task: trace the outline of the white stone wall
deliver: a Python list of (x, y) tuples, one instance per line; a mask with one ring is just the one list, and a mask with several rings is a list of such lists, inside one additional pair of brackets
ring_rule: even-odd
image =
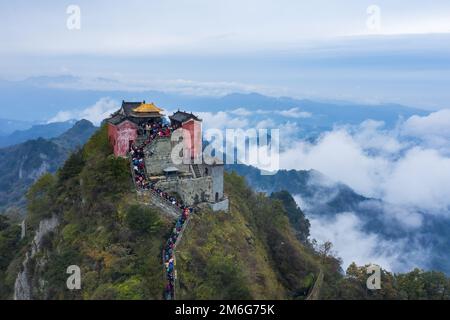
[(218, 200), (220, 201), (225, 198), (224, 197), (224, 167), (221, 165), (217, 166), (211, 166), (209, 169), (211, 172), (213, 182), (212, 189), (213, 199), (215, 199), (216, 195), (217, 192), (218, 196)]
[(164, 175), (164, 169), (170, 167), (174, 167), (178, 168), (182, 172), (189, 172), (189, 166), (181, 164), (182, 165), (175, 165), (172, 161), (171, 157), (172, 147), (172, 143), (169, 136), (157, 139), (152, 143), (147, 146), (144, 151), (146, 155), (145, 159), (147, 174), (149, 176), (159, 176)]
[[(170, 193), (177, 193), (187, 205), (195, 205), (203, 202), (211, 204), (215, 202), (220, 203), (215, 206), (220, 210), (224, 210), (228, 209), (228, 201), (225, 197), (224, 192), (224, 182), (223, 177), (225, 168), (221, 165), (213, 166), (199, 163), (198, 167), (202, 176), (198, 178), (192, 177), (188, 177), (165, 180), (161, 180), (157, 183), (157, 187)], [(164, 169), (168, 167), (176, 167), (180, 170), (180, 174), (186, 173), (191, 171), (190, 165), (175, 165), (172, 161), (171, 157), (172, 147), (172, 143), (169, 137), (159, 138), (145, 148), (146, 158), (145, 157), (147, 176), (164, 176)], [(216, 193), (218, 200), (216, 202)], [(205, 170), (207, 168), (207, 175)]]
[(194, 205), (203, 202), (213, 202), (214, 198), (212, 192), (212, 185), (213, 183), (211, 175), (207, 177), (195, 178), (176, 179), (170, 180), (161, 180), (155, 185), (159, 188), (168, 192), (174, 192), (178, 194), (184, 202), (188, 205)]
[(209, 204), (212, 210), (215, 211), (223, 211), (228, 212), (229, 208), (229, 199), (223, 199), (222, 201), (215, 203), (213, 203)]

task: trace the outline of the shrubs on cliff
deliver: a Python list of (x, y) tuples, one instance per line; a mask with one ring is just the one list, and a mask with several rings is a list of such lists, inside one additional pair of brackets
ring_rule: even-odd
[(366, 283), (368, 277), (367, 272), (367, 266), (358, 266), (353, 262), (348, 268), (344, 277), (334, 285), (337, 291), (334, 294), (337, 299), (367, 299), (371, 300), (376, 299), (415, 300), (430, 299), (435, 300), (450, 299), (450, 279), (444, 274), (440, 272), (430, 271), (424, 271), (417, 269), (407, 273), (399, 273), (397, 274), (381, 269), (381, 290), (368, 290)]
[(152, 234), (156, 232), (160, 228), (161, 224), (161, 220), (159, 214), (152, 209), (138, 205), (133, 205), (128, 208), (125, 221), (128, 226), (130, 230), (139, 235)]
[(7, 269), (15, 254), (19, 248), (20, 242), (21, 229), (19, 225), (11, 224), (7, 217), (0, 215), (0, 299), (6, 299), (11, 298), (11, 293), (13, 289), (13, 282), (11, 278), (8, 279)]
[(36, 229), (40, 221), (44, 219), (52, 216), (56, 211), (55, 203), (56, 197), (56, 178), (51, 174), (45, 174), (33, 185), (30, 188), (27, 194), (27, 224), (34, 229)]
[(271, 194), (271, 198), (275, 200), (280, 200), (282, 203), (290, 222), (292, 226), (296, 231), (296, 236), (302, 243), (307, 244), (310, 233), (310, 223), (303, 212), (298, 206), (290, 193), (286, 191), (279, 191)]
[(100, 158), (104, 158), (113, 153), (112, 147), (108, 140), (108, 129), (106, 125), (103, 125), (88, 141), (83, 148), (83, 156), (85, 159)]
[(82, 150), (77, 150), (71, 154), (68, 159), (63, 166), (59, 171), (58, 176), (60, 181), (63, 182), (75, 177), (80, 174), (85, 164), (85, 159), (84, 159)]
[(85, 163), (84, 167), (79, 176), (81, 187), (81, 194), (84, 202), (95, 206), (99, 200), (105, 203), (119, 200), (125, 192), (129, 192), (132, 188), (132, 182), (130, 178), (130, 170), (129, 163), (126, 159), (116, 158), (112, 155), (112, 149), (108, 141), (107, 134), (107, 127), (103, 126), (88, 142), (82, 150)]
[(110, 157), (100, 159), (96, 159), (96, 161), (89, 161), (80, 175), (81, 183), (81, 194), (84, 201), (91, 205), (96, 205), (100, 201), (105, 203), (119, 200), (124, 193), (131, 190), (132, 186), (129, 171), (129, 165), (127, 160), (110, 156)]

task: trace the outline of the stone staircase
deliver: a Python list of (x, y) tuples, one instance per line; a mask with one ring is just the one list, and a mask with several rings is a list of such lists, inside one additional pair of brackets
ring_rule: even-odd
[(178, 218), (181, 214), (180, 209), (161, 197), (150, 190), (138, 190), (138, 198), (140, 203), (159, 209), (168, 216), (172, 218)]
[[(181, 230), (174, 247), (173, 251), (174, 265), (175, 283), (173, 291), (173, 295), (172, 300), (176, 300), (176, 290), (178, 282), (178, 277), (176, 269), (176, 249), (179, 244), (180, 243), (186, 229), (191, 219), (191, 217), (189, 217), (185, 222)], [(166, 276), (166, 271), (164, 266), (166, 261), (165, 262), (164, 253), (164, 249), (162, 254), (163, 260), (163, 270), (164, 280)]]
[(144, 144), (148, 137), (145, 135), (138, 135), (137, 139), (136, 137), (135, 145), (139, 146)]
[(195, 178), (200, 178), (202, 176), (199, 168), (197, 164), (192, 164), (194, 165), (191, 165), (193, 173), (194, 173)]

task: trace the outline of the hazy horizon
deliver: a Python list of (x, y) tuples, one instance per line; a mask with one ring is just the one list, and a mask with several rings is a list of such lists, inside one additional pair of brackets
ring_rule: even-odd
[(312, 3), (288, 0), (275, 3), (268, 1), (230, 1), (213, 4), (205, 0), (185, 1), (130, 1), (112, 6), (106, 1), (81, 1), (74, 3), (79, 10), (79, 29), (68, 28), (72, 14), (69, 1), (31, 3), (20, 1), (2, 4), (0, 15), (4, 27), (0, 29), (0, 79), (21, 79), (36, 76), (55, 76), (69, 74), (89, 79), (104, 78), (120, 82), (123, 86), (196, 95), (221, 95), (233, 92), (255, 92), (272, 96), (284, 96), (317, 100), (341, 100), (359, 103), (395, 103), (428, 110), (437, 110), (450, 107), (450, 91), (446, 89), (450, 79), (450, 3), (438, 0), (431, 6), (423, 6), (422, 1), (390, 1), (382, 0), (377, 2), (354, 0), (342, 4), (338, 1), (316, 1)]

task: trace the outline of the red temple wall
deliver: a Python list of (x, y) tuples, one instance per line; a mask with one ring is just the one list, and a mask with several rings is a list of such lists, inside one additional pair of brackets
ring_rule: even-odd
[(128, 153), (129, 149), (131, 143), (135, 141), (137, 137), (137, 126), (129, 121), (125, 121), (116, 126), (109, 124), (108, 131), (109, 140), (112, 145), (114, 149), (114, 155), (118, 157), (126, 157)]
[(195, 159), (200, 157), (201, 159), (202, 147), (202, 131), (201, 122), (192, 119), (182, 124), (182, 128), (186, 130), (190, 133), (191, 141), (191, 146), (188, 147), (191, 151), (191, 157)]

